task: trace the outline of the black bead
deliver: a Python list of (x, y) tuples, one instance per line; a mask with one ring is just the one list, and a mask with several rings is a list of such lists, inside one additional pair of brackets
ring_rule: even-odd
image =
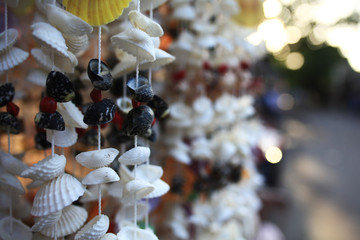
[(87, 109), (84, 115), (84, 123), (88, 124), (89, 125), (100, 125), (105, 124), (113, 120), (113, 119), (115, 115), (116, 106), (112, 100), (108, 98), (104, 99), (99, 102), (95, 102), (90, 105)]
[(123, 126), (123, 130), (125, 134), (131, 136), (138, 135), (144, 137), (149, 137), (151, 134), (151, 126), (154, 119), (154, 113), (151, 108), (145, 105), (140, 106), (132, 109), (126, 116), (124, 120)]
[(8, 102), (11, 102), (14, 97), (15, 93), (15, 90), (12, 84), (13, 83), (6, 83), (0, 86), (0, 107), (6, 106)]
[(35, 117), (35, 124), (38, 128), (51, 129), (49, 130), (64, 131), (65, 129), (65, 124), (64, 120), (62, 116), (59, 112), (52, 113), (38, 112)]
[(0, 127), (3, 131), (7, 132), (9, 128), (11, 134), (18, 134), (20, 131), (19, 123), (18, 119), (11, 114), (7, 112), (0, 112)]
[(158, 119), (166, 117), (169, 113), (169, 111), (168, 104), (161, 98), (157, 95), (154, 95), (152, 99), (147, 104), (154, 112), (156, 118)]

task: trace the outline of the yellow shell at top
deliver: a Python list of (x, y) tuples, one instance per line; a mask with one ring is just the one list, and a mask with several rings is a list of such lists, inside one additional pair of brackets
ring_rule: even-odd
[(122, 13), (124, 8), (127, 8), (131, 0), (63, 0), (63, 4), (66, 10), (75, 15), (79, 17), (88, 23), (93, 26), (100, 26), (111, 22), (118, 18)]

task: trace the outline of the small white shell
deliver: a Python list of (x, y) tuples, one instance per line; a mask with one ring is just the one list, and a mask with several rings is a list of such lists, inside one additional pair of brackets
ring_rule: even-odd
[(146, 147), (138, 146), (127, 151), (118, 158), (119, 162), (126, 165), (134, 165), (143, 163), (149, 159), (150, 155), (150, 148)]
[(45, 71), (41, 69), (31, 69), (29, 73), (26, 78), (26, 80), (34, 84), (39, 86), (44, 87), (46, 86), (46, 81), (48, 73), (48, 72)]
[[(18, 33), (16, 29), (9, 28), (8, 30), (1, 33), (0, 34), (0, 54), (2, 54), (14, 45), (17, 39), (18, 35)], [(5, 36), (7, 33), (7, 44), (5, 44)]]
[(160, 179), (155, 180), (157, 181), (152, 182), (153, 187), (154, 185), (154, 190), (144, 197), (147, 198), (156, 198), (160, 197), (164, 195), (170, 190), (170, 186), (167, 183)]
[(10, 47), (5, 53), (1, 54), (0, 55), (0, 72), (2, 71), (6, 71), (15, 67), (22, 63), (22, 62), (26, 60), (29, 55), (29, 53), (20, 49), (16, 47)]
[(66, 51), (67, 55), (63, 56), (56, 54), (53, 55), (53, 59), (51, 56), (51, 50), (44, 50), (36, 48), (31, 49), (31, 54), (36, 60), (40, 65), (44, 69), (49, 71), (53, 70), (58, 71), (63, 71), (69, 73), (70, 73), (74, 72), (74, 68), (78, 65), (78, 62), (76, 56), (72, 53), (68, 51)]
[(70, 101), (69, 102), (59, 103), (57, 103), (57, 110), (62, 116), (63, 117), (66, 124), (66, 125), (71, 126), (77, 128), (81, 128), (85, 129), (89, 126), (83, 122), (83, 115), (79, 109), (77, 108), (75, 104)]
[[(71, 205), (61, 210), (61, 215), (59, 219), (56, 224), (56, 227), (57, 237), (62, 237), (74, 233), (80, 229), (80, 228), (85, 222), (88, 216), (88, 215), (87, 211), (83, 208), (78, 206), (72, 205)], [(55, 237), (54, 230), (54, 225), (42, 229), (41, 231), (40, 231), (43, 235), (54, 238)]]
[(185, 104), (186, 103), (180, 102), (176, 102), (170, 106), (170, 116), (173, 118), (177, 120), (184, 120), (189, 119), (191, 115), (191, 111), (190, 107)]
[(59, 147), (69, 147), (73, 145), (77, 142), (78, 136), (78, 135), (74, 127), (68, 127), (66, 124), (65, 126), (65, 130), (63, 131), (59, 131), (46, 129), (46, 135), (47, 141), (51, 143), (52, 139), (52, 136), (54, 136), (54, 144)]
[[(118, 234), (117, 235), (118, 239), (131, 240), (141, 239), (152, 240), (158, 240), (157, 236), (150, 230), (141, 229), (133, 226), (127, 226), (123, 228), (122, 228)], [(135, 231), (135, 235), (134, 233)]]
[(139, 179), (134, 179), (126, 184), (125, 188), (128, 192), (128, 194), (124, 195), (124, 196), (123, 200), (127, 202), (130, 200), (132, 202), (135, 200), (139, 200), (143, 198), (153, 191), (154, 190), (154, 186), (151, 184), (143, 180)]
[(208, 34), (206, 35), (201, 35), (197, 40), (197, 45), (202, 48), (211, 48), (216, 46), (218, 42), (216, 37), (212, 35)]
[(80, 18), (63, 9), (58, 7), (53, 4), (46, 4), (46, 14), (49, 21), (51, 25), (55, 26), (57, 28), (63, 33), (69, 35), (74, 35), (78, 36), (83, 35), (90, 34), (93, 30), (92, 26), (91, 26), (86, 22)]
[(117, 240), (118, 239), (116, 235), (112, 233), (106, 233), (104, 236), (99, 239), (100, 240)]
[(196, 17), (196, 13), (195, 8), (188, 4), (184, 4), (182, 5), (177, 7), (174, 11), (172, 15), (172, 16), (174, 19), (178, 19), (186, 21), (190, 21), (195, 19)]
[(0, 160), (1, 166), (9, 173), (18, 176), (25, 170), (29, 168), (29, 166), (24, 163), (20, 160), (16, 158), (12, 155), (1, 150), (0, 151)]
[(35, 216), (43, 216), (60, 210), (68, 206), (74, 201), (84, 194), (85, 188), (77, 179), (72, 176), (68, 174), (64, 173), (58, 177), (51, 180), (41, 187), (38, 191), (34, 199), (31, 214)]
[(112, 168), (106, 167), (103, 167), (96, 169), (87, 174), (82, 181), (82, 184), (87, 185), (93, 185), (106, 183), (113, 182), (121, 180), (120, 179), (118, 175)]
[(204, 136), (203, 138), (199, 138), (193, 141), (192, 140), (190, 153), (193, 158), (198, 159), (213, 159), (214, 155), (211, 149), (210, 142)]
[(77, 56), (79, 56), (83, 54), (88, 48), (90, 44), (88, 35), (79, 35), (81, 36), (73, 35), (69, 35), (63, 34), (67, 46), (69, 51), (73, 53)]
[(155, 60), (155, 54), (154, 45), (151, 39), (151, 37), (141, 30), (136, 28), (131, 28), (111, 37), (111, 42), (115, 45), (132, 55), (144, 60), (153, 61)]
[(153, 20), (136, 10), (133, 10), (129, 12), (128, 17), (130, 22), (134, 27), (139, 29), (143, 31), (149, 35), (151, 37), (161, 37), (164, 33), (162, 27), (157, 23)]
[[(131, 221), (135, 220), (134, 219), (134, 205), (132, 204), (126, 204), (122, 206), (122, 207), (117, 213), (115, 219), (116, 222)], [(139, 220), (143, 219), (150, 208), (149, 204), (143, 201), (139, 201), (138, 203), (137, 201), (137, 219)]]
[(0, 190), (5, 191), (11, 191), (15, 190), (18, 194), (24, 194), (24, 189), (22, 185), (18, 179), (14, 176), (8, 173), (1, 173), (0, 176)]
[(51, 155), (38, 162), (26, 170), (21, 173), (21, 177), (30, 178), (34, 180), (38, 180), (45, 181), (52, 179), (64, 173), (65, 166), (66, 164), (66, 160), (65, 156), (61, 155), (54, 154), (53, 158)]
[(192, 29), (198, 33), (203, 34), (211, 34), (213, 36), (217, 29), (217, 26), (213, 24), (207, 23), (209, 22), (202, 20), (198, 20), (200, 21), (194, 21), (192, 24)]
[(119, 153), (118, 149), (112, 148), (104, 148), (106, 149), (95, 150), (84, 152), (79, 153), (75, 158), (77, 162), (78, 162), (82, 165), (88, 168), (92, 168), (93, 169), (107, 166), (113, 162), (115, 158)]
[(153, 10), (158, 7), (165, 3), (168, 0), (142, 0), (140, 6), (140, 10), (143, 11), (151, 10), (151, 9)]
[(65, 40), (61, 33), (61, 32), (51, 25), (47, 23), (43, 22), (39, 22), (31, 25), (31, 29), (33, 30), (32, 34), (34, 38), (38, 41), (40, 45), (44, 45), (52, 49), (59, 54), (63, 55), (64, 56), (68, 56), (67, 49), (68, 49), (66, 45)]
[(122, 113), (126, 114), (133, 108), (132, 106), (132, 102), (130, 98), (126, 97), (121, 97), (116, 100), (116, 104)]
[(160, 179), (163, 174), (163, 170), (162, 167), (154, 165), (146, 164), (142, 164), (144, 165), (137, 166), (136, 171), (136, 177), (137, 179), (141, 179), (148, 182), (152, 183), (157, 180)]
[[(99, 185), (89, 185), (86, 190), (86, 191), (82, 197), (80, 198), (80, 202), (85, 203), (94, 201), (98, 201), (98, 189)], [(100, 185), (101, 191), (101, 195), (102, 197), (106, 197), (108, 194), (108, 185), (106, 184), (102, 184)]]
[(131, 172), (126, 165), (122, 164), (120, 166), (119, 172), (121, 179), (122, 182), (126, 183), (132, 180), (133, 178), (133, 176)]
[(97, 240), (103, 236), (107, 231), (109, 227), (109, 218), (105, 215), (101, 214), (103, 215), (98, 215), (89, 221), (86, 225), (81, 228), (79, 232), (75, 235), (75, 240)]
[(10, 228), (10, 221), (11, 221), (10, 217), (5, 217), (0, 220), (0, 227), (1, 239), (4, 240), (12, 240), (16, 239), (27, 240), (31, 240), (32, 238), (32, 233), (29, 227), (21, 222), (22, 221), (13, 218), (12, 221), (13, 227), (13, 231), (11, 235)]
[(39, 232), (43, 229), (51, 226), (58, 222), (62, 213), (61, 211), (56, 211), (58, 212), (55, 212), (45, 216), (37, 218), (35, 218), (35, 224), (32, 226), (31, 231), (35, 232)]
[(196, 113), (203, 113), (207, 111), (209, 110), (207, 109), (212, 109), (212, 104), (211, 100), (207, 97), (206, 96), (202, 96), (198, 98), (193, 102), (193, 108)]
[(156, 48), (155, 51), (155, 61), (151, 62), (145, 62), (140, 64), (139, 69), (142, 70), (164, 66), (168, 64), (169, 64), (175, 60), (175, 57), (172, 55), (160, 49)]
[(183, 149), (176, 147), (174, 148), (172, 148), (169, 152), (170, 155), (178, 161), (185, 164), (190, 164), (191, 160), (187, 151)]
[(114, 77), (112, 78), (117, 78), (130, 73), (136, 70), (136, 59), (134, 56), (127, 54), (128, 58), (124, 58), (120, 63), (116, 64), (112, 70), (111, 71), (111, 75)]

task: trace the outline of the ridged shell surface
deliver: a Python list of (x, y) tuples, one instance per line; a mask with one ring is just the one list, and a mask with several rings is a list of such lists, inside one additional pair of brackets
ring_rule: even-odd
[(163, 170), (162, 167), (154, 165), (142, 164), (144, 165), (137, 166), (136, 171), (136, 178), (138, 178), (147, 181), (151, 183), (159, 179), (160, 179), (163, 174)]
[(175, 57), (172, 55), (160, 49), (156, 48), (155, 51), (155, 60), (151, 62), (145, 62), (140, 64), (139, 69), (142, 70), (148, 69), (151, 68), (155, 68), (167, 65), (168, 64), (169, 64), (175, 60)]
[(12, 155), (1, 150), (0, 151), (0, 162), (2, 167), (8, 172), (14, 175), (18, 176), (25, 170), (29, 168), (29, 166), (24, 163), (20, 160), (16, 158)]
[[(127, 226), (123, 228), (122, 228), (118, 234), (117, 233), (118, 239), (134, 240), (139, 239), (154, 240), (158, 240), (157, 236), (151, 231), (149, 230), (141, 229), (137, 227), (131, 226)], [(135, 231), (135, 235), (134, 233)]]
[(106, 183), (113, 182), (121, 180), (120, 179), (118, 175), (112, 168), (106, 167), (103, 167), (96, 169), (87, 174), (82, 181), (82, 184), (87, 185), (93, 185)]
[[(61, 210), (61, 215), (59, 219), (56, 224), (56, 227), (57, 237), (61, 237), (69, 235), (79, 230), (80, 228), (85, 222), (88, 216), (88, 215), (87, 211), (83, 208), (78, 206), (72, 205), (71, 205)], [(54, 225), (48, 227), (41, 230), (40, 232), (44, 235), (53, 238), (55, 237), (54, 230)]]
[(65, 124), (65, 130), (63, 131), (59, 131), (53, 130), (55, 131), (50, 130), (46, 130), (47, 141), (50, 142), (51, 142), (52, 136), (53, 134), (54, 138), (54, 144), (59, 147), (69, 147), (73, 145), (77, 142), (78, 136), (78, 135), (74, 127), (67, 127)]
[(77, 162), (78, 162), (82, 165), (88, 168), (92, 168), (93, 169), (107, 166), (112, 163), (115, 158), (119, 153), (118, 149), (112, 148), (106, 148), (104, 149), (96, 150), (84, 152), (79, 153), (75, 158)]
[[(3, 31), (0, 35), (0, 54), (4, 54), (3, 53), (14, 45), (17, 39), (18, 35), (18, 33), (16, 29), (13, 29), (11, 28), (6, 31)], [(5, 44), (5, 34), (7, 34), (7, 44)]]
[(84, 123), (83, 119), (83, 115), (73, 102), (69, 101), (70, 102), (58, 103), (57, 104), (57, 111), (62, 115), (66, 125), (71, 126), (77, 128), (84, 128), (84, 129), (88, 128), (88, 125)]
[(153, 191), (154, 190), (154, 186), (146, 181), (138, 179), (134, 179), (126, 184), (125, 188), (128, 192), (127, 196), (124, 196), (124, 200), (128, 198), (129, 198), (133, 201), (135, 200), (133, 199), (139, 200), (143, 198)]
[(21, 194), (25, 193), (24, 192), (24, 189), (22, 185), (18, 179), (14, 176), (8, 173), (0, 173), (0, 190), (3, 191), (16, 191), (16, 193)]
[(147, 198), (156, 198), (160, 197), (164, 195), (170, 190), (170, 186), (167, 183), (160, 179), (155, 180), (157, 181), (152, 182), (153, 187), (154, 185), (154, 190), (144, 197)]
[(127, 151), (119, 157), (119, 162), (126, 165), (133, 165), (143, 163), (149, 159), (150, 155), (150, 148), (146, 147), (138, 146)]
[(61, 210), (56, 212), (55, 212), (48, 215), (37, 218), (35, 218), (35, 223), (32, 227), (31, 230), (34, 232), (39, 232), (45, 228), (51, 227), (53, 225), (57, 223), (60, 218), (62, 212)]
[(151, 39), (151, 37), (141, 30), (136, 28), (131, 28), (111, 37), (111, 42), (118, 47), (122, 49), (132, 55), (144, 60), (153, 61), (155, 60), (155, 50), (154, 45)]
[(52, 179), (64, 173), (65, 166), (66, 164), (66, 160), (65, 156), (61, 155), (54, 154), (53, 158), (51, 155), (45, 158), (32, 166), (28, 169), (21, 173), (21, 176), (26, 178), (30, 178), (34, 180), (38, 180), (45, 181)]
[(72, 176), (68, 174), (64, 173), (58, 177), (51, 180), (41, 187), (38, 191), (34, 199), (31, 214), (35, 216), (43, 216), (60, 210), (68, 206), (74, 201), (84, 194), (85, 188), (77, 179)]
[(103, 215), (98, 215), (89, 221), (86, 225), (81, 228), (79, 232), (75, 235), (75, 240), (97, 240), (103, 236), (107, 231), (109, 227), (109, 218), (105, 215), (101, 214)]
[(139, 29), (143, 31), (149, 35), (151, 37), (161, 37), (164, 33), (162, 27), (157, 23), (153, 20), (136, 10), (133, 10), (128, 13), (129, 20), (134, 27)]
[(106, 233), (104, 236), (99, 239), (100, 240), (117, 240), (118, 239), (116, 235), (112, 233)]
[(28, 58), (29, 54), (28, 52), (24, 51), (23, 50), (16, 47), (12, 47), (5, 52), (6, 53), (0, 54), (0, 71), (6, 71), (13, 68), (17, 66), (23, 62)]
[[(4, 240), (31, 240), (32, 238), (32, 233), (29, 227), (23, 223), (19, 220), (13, 218), (13, 219), (10, 220), (10, 217), (5, 217), (0, 220), (0, 227), (1, 239)], [(10, 222), (12, 220), (13, 228), (12, 234), (11, 235), (10, 228)]]
[(66, 43), (68, 47), (68, 50), (75, 54), (77, 56), (79, 56), (83, 54), (88, 48), (90, 44), (89, 38), (88, 35), (79, 35), (81, 36), (63, 34)]

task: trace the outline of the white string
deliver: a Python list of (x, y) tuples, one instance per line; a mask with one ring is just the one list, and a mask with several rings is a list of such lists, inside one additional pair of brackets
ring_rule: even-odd
[(55, 149), (54, 145), (55, 147), (54, 140), (54, 132), (55, 131), (51, 130), (51, 153), (52, 159), (54, 156), (55, 150), (54, 147)]
[(10, 234), (12, 237), (13, 233), (13, 213), (12, 198), (12, 188), (10, 188), (9, 191), (11, 198), (9, 209), (10, 226)]
[[(7, 3), (5, 0), (4, 5), (5, 3), (4, 8), (4, 16), (5, 20), (4, 18), (5, 26), (5, 46), (7, 46), (8, 42), (8, 30), (7, 32), (8, 28), (8, 12)], [(6, 83), (8, 83), (8, 71), (6, 71)]]
[(123, 97), (126, 97), (127, 81), (127, 77), (126, 73), (123, 77)]
[(150, 86), (152, 85), (152, 68), (149, 68), (148, 74), (148, 78)]
[(149, 15), (150, 19), (153, 19), (153, 0), (150, 0), (150, 11)]
[(101, 200), (102, 196), (101, 189), (101, 184), (98, 184), (98, 214), (100, 217), (101, 213)]
[(100, 74), (101, 70), (101, 26), (99, 26), (98, 31), (98, 74)]
[(10, 145), (11, 147), (10, 139), (11, 141), (10, 136), (10, 126), (7, 127), (8, 142), (8, 152), (10, 155)]
[(137, 0), (137, 11), (140, 12), (140, 0)]
[(98, 150), (102, 149), (101, 148), (101, 125), (98, 125)]

